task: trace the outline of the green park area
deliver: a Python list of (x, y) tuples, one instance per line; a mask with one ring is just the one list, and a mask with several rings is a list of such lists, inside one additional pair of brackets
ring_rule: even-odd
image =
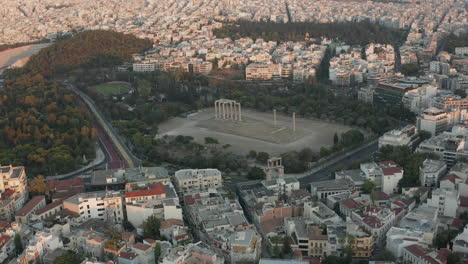
[(128, 93), (130, 90), (131, 89), (127, 86), (123, 84), (101, 84), (103, 85), (98, 85), (94, 87), (97, 92), (105, 96), (109, 96), (111, 95)]

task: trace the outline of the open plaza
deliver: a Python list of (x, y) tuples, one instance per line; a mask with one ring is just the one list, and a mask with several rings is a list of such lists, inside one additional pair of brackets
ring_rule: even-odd
[[(230, 109), (235, 109), (230, 118), (221, 118), (227, 116), (220, 112), (216, 112), (214, 108), (207, 108), (186, 117), (187, 118), (177, 117), (173, 118), (159, 125), (159, 131), (158, 138), (167, 135), (181, 135), (194, 137), (196, 141), (203, 144), (205, 136), (215, 138), (219, 141), (221, 145), (230, 144), (229, 150), (242, 155), (246, 154), (249, 150), (262, 151), (275, 155), (289, 151), (298, 150), (308, 147), (315, 151), (319, 151), (321, 147), (328, 147), (333, 145), (333, 137), (335, 133), (340, 134), (348, 131), (352, 127), (322, 121), (295, 117), (295, 128), (294, 130), (293, 117), (276, 113), (276, 123), (273, 112), (259, 112), (251, 109), (229, 108)], [(219, 105), (216, 110), (220, 111)], [(240, 113), (235, 111), (241, 111), (241, 116)]]

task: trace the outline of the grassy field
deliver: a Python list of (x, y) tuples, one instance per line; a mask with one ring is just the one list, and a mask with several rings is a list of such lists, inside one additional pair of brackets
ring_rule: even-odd
[(95, 86), (95, 90), (105, 96), (111, 96), (109, 95), (128, 93), (130, 90), (130, 88), (124, 85), (120, 84), (103, 84), (101, 85)]

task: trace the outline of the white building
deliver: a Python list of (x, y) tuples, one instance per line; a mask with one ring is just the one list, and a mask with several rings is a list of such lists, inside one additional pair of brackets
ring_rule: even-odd
[(179, 192), (185, 192), (183, 193), (207, 190), (209, 188), (217, 188), (222, 186), (222, 177), (220, 171), (216, 169), (183, 169), (185, 170), (180, 170), (175, 173), (175, 180), (176, 186)]
[(53, 234), (45, 231), (38, 231), (28, 243), (25, 249), (17, 259), (18, 263), (33, 263), (40, 262), (42, 258), (47, 252), (51, 252), (59, 248), (63, 248), (63, 244), (59, 237), (59, 236)]
[(63, 204), (65, 209), (80, 215), (80, 218), (85, 219), (93, 218), (108, 221), (111, 223), (121, 223), (124, 218), (124, 213), (122, 197), (121, 193), (117, 191), (98, 191), (100, 192), (81, 193), (64, 200)]
[(424, 130), (430, 132), (433, 137), (440, 134), (444, 131), (448, 129), (448, 125), (449, 119), (446, 112), (442, 110), (432, 107), (433, 108), (426, 109), (421, 115), (417, 117), (417, 127), (419, 131)]
[(467, 224), (464, 228), (463, 232), (457, 235), (453, 241), (453, 252), (459, 253), (468, 254), (468, 226)]
[(391, 194), (398, 192), (398, 185), (399, 181), (403, 178), (404, 171), (402, 168), (398, 167), (383, 167), (382, 170), (383, 173), (382, 178), (382, 192), (383, 192), (390, 195)]
[(419, 170), (419, 174), (420, 184), (422, 186), (431, 187), (436, 186), (438, 181), (441, 177), (446, 171), (447, 170), (447, 166), (445, 162), (444, 161), (436, 160), (426, 159), (423, 163)]
[(457, 210), (460, 202), (458, 193), (456, 191), (452, 191), (443, 189), (436, 189), (432, 191), (432, 197), (427, 200), (427, 204), (430, 206), (437, 207), (439, 215), (448, 216), (453, 218), (457, 216)]
[(280, 79), (281, 77), (282, 68), (281, 64), (269, 64), (251, 63), (253, 64), (249, 64), (246, 68), (246, 80), (263, 80)]
[(125, 193), (126, 208), (128, 221), (135, 227), (140, 227), (147, 218), (153, 215), (162, 220), (175, 219), (182, 220), (182, 209), (179, 203), (178, 197), (172, 183), (165, 184), (159, 183), (153, 184), (147, 189), (129, 191)]
[(404, 248), (411, 245), (417, 244), (425, 246), (428, 246), (432, 244), (432, 240), (430, 241), (425, 240), (426, 238), (423, 232), (414, 231), (402, 228), (396, 227), (391, 227), (391, 229), (387, 232), (386, 237), (386, 249), (391, 252), (397, 259), (402, 257)]
[(152, 72), (156, 70), (156, 65), (155, 63), (141, 62), (139, 63), (134, 63), (133, 66), (133, 71), (136, 72)]
[(279, 178), (277, 179), (266, 180), (262, 181), (262, 183), (267, 189), (275, 191), (277, 193), (283, 193), (283, 192), (288, 195), (289, 195), (293, 192), (300, 189), (300, 184), (298, 180), (294, 178)]
[(396, 147), (401, 146), (409, 146), (412, 150), (419, 138), (416, 127), (412, 125), (408, 125), (400, 129), (395, 129), (385, 133), (385, 134), (380, 137), (378, 142), (379, 144), (379, 149), (385, 146), (392, 146)]
[(261, 254), (261, 245), (262, 240), (260, 235), (256, 231), (250, 230), (239, 231), (232, 234), (230, 238), (230, 255), (232, 263), (238, 263), (243, 261), (247, 261), (256, 262), (259, 258)]

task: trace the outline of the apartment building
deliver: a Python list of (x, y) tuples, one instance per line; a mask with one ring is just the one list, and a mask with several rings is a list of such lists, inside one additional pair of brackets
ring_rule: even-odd
[(425, 110), (422, 114), (417, 117), (417, 126), (418, 130), (424, 130), (430, 132), (433, 137), (440, 134), (448, 129), (448, 125), (449, 119), (446, 112), (437, 108), (433, 107)]
[(444, 161), (438, 160), (426, 159), (423, 163), (419, 170), (419, 174), (420, 184), (422, 186), (428, 187), (432, 187), (436, 186), (439, 180), (445, 173), (447, 169), (447, 165)]
[(319, 226), (313, 224), (308, 222), (304, 219), (298, 218), (289, 218), (285, 219), (284, 226), (285, 231), (288, 237), (292, 239), (294, 243), (292, 245), (293, 249), (301, 252), (303, 256), (314, 257), (324, 257), (329, 255), (328, 250), (328, 237)]
[(101, 191), (97, 192), (94, 192), (78, 194), (63, 201), (64, 208), (74, 213), (78, 214), (81, 219), (88, 219), (90, 218), (101, 219), (110, 223), (121, 223), (124, 218), (124, 211), (123, 207), (122, 194), (117, 191)]
[(428, 241), (425, 236), (423, 232), (415, 231), (403, 228), (396, 227), (392, 227), (386, 235), (386, 249), (391, 252), (397, 258), (401, 258), (403, 254), (403, 249), (408, 246), (418, 244), (418, 245), (427, 246), (432, 245), (432, 240)]
[(57, 235), (44, 231), (38, 231), (28, 243), (24, 250), (17, 258), (17, 262), (23, 264), (33, 263), (40, 262), (42, 258), (47, 252), (51, 252), (59, 248), (63, 248), (63, 243)]
[(418, 133), (416, 127), (412, 125), (408, 125), (400, 129), (395, 129), (387, 132), (378, 139), (379, 149), (385, 146), (394, 146), (392, 147), (406, 146), (412, 149), (414, 149), (416, 143), (419, 139)]
[(133, 63), (132, 67), (134, 72), (152, 72), (156, 70), (156, 66), (155, 63), (143, 62), (139, 62), (137, 63)]
[(428, 152), (433, 153), (440, 157), (447, 165), (449, 167), (453, 166), (460, 158), (468, 156), (468, 152), (465, 148), (465, 135), (451, 132), (444, 132), (444, 133), (426, 140), (422, 142), (416, 150), (418, 152)]
[(269, 64), (251, 63), (253, 64), (249, 64), (246, 68), (246, 80), (265, 80), (280, 79), (282, 70), (281, 64)]
[(233, 263), (248, 262), (256, 262), (261, 255), (262, 243), (262, 239), (260, 235), (254, 230), (246, 230), (242, 231), (236, 232), (231, 235), (229, 249), (230, 247), (230, 258)]
[(221, 172), (216, 169), (184, 169), (176, 172), (174, 177), (176, 185), (178, 192), (186, 193), (206, 190), (209, 188), (217, 188), (222, 186), (222, 181)]
[(457, 217), (457, 210), (460, 203), (458, 192), (442, 189), (436, 189), (432, 191), (432, 197), (427, 200), (427, 205), (438, 208), (438, 214), (441, 216), (445, 216), (454, 218)]
[(349, 217), (347, 217), (346, 222), (346, 234), (353, 237), (353, 241), (348, 241), (353, 249), (353, 257), (362, 259), (363, 258), (371, 258), (374, 247), (374, 237), (368, 232), (367, 232), (358, 225)]
[(15, 212), (22, 208), (26, 201), (28, 195), (27, 186), (27, 177), (25, 172), (25, 168), (22, 166), (15, 167), (11, 165), (7, 166), (0, 166), (0, 192), (2, 192), (2, 197), (6, 192), (6, 195), (11, 197), (15, 203)]
[(135, 227), (140, 227), (147, 218), (153, 215), (162, 220), (175, 219), (182, 220), (182, 209), (179, 203), (179, 200), (175, 190), (171, 183), (165, 184), (157, 183), (149, 186), (148, 189), (129, 191), (125, 193), (125, 202), (128, 221)]

